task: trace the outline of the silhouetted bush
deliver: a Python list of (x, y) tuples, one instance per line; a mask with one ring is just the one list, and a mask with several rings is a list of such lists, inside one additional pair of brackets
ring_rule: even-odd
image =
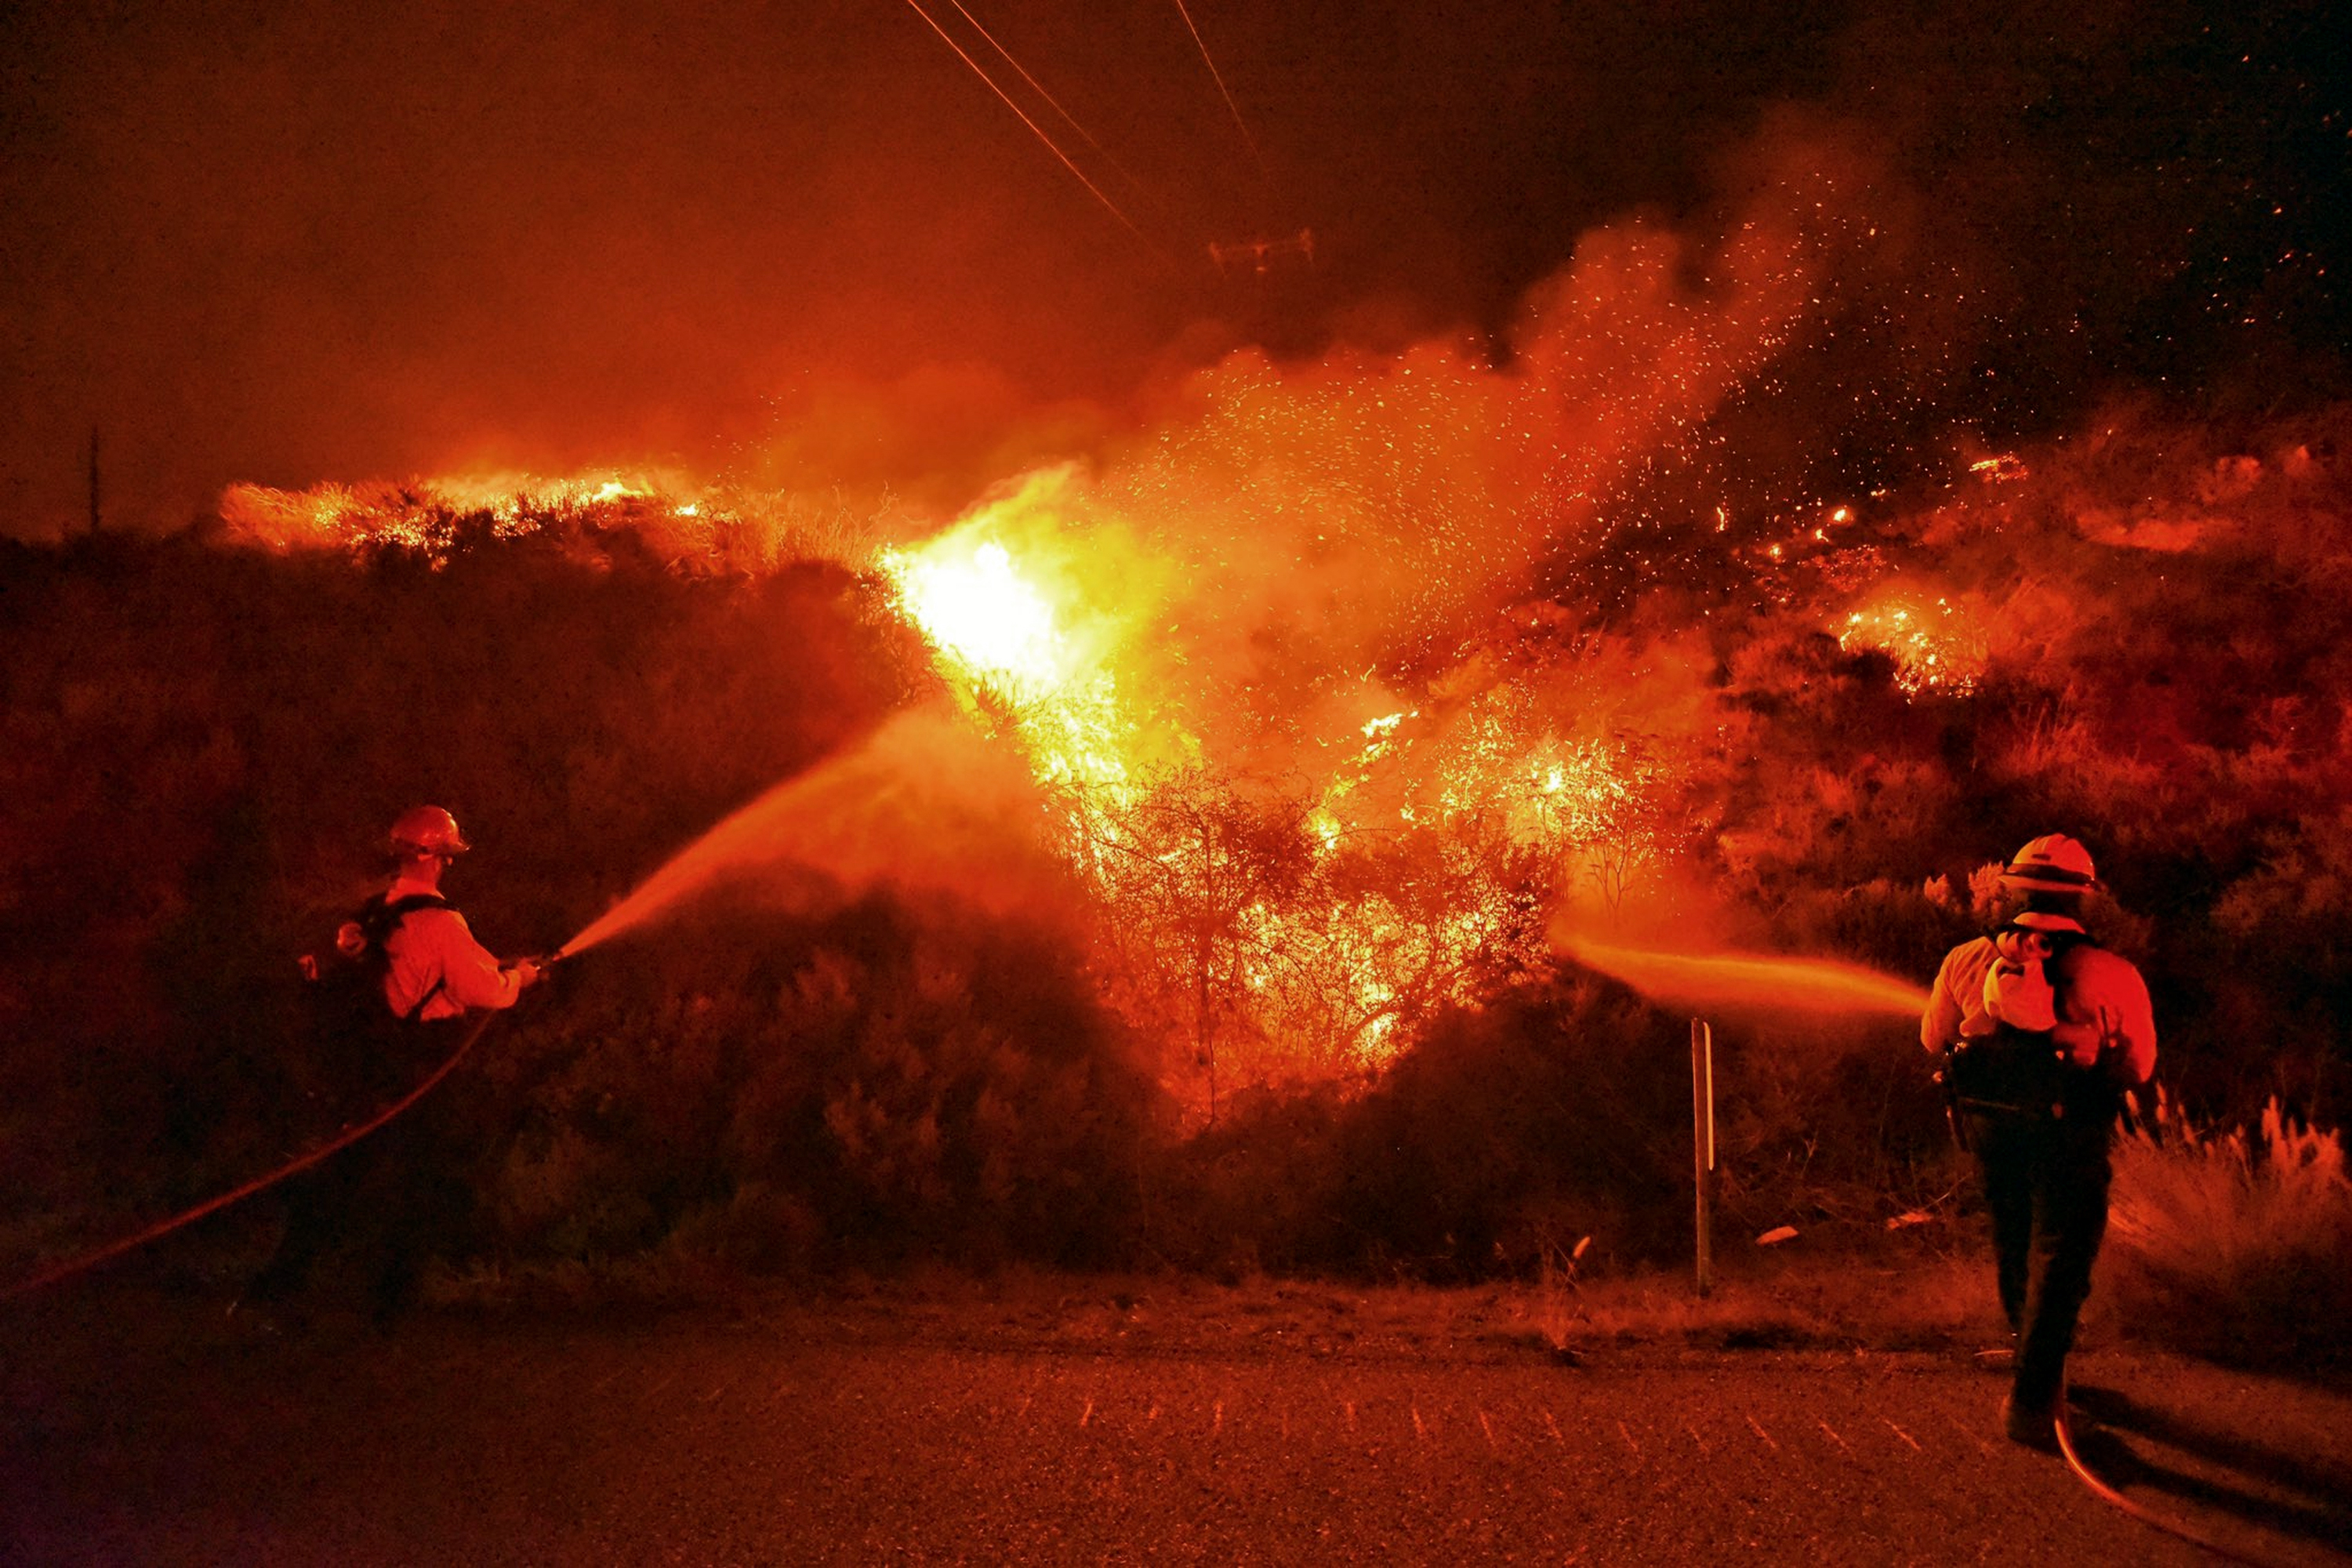
[(1242, 1096), (1216, 1125), (1177, 1150), (1147, 1233), (1156, 1257), (1224, 1271), (1315, 1269), (1455, 1281), (1501, 1272), (1534, 1275), (1548, 1246), (1565, 1251), (1592, 1235), (1596, 1255), (1622, 1263), (1654, 1261), (1687, 1244), (1674, 1217), (1686, 1213), (1689, 1110), (1686, 1027), (1609, 983), (1580, 981), (1519, 989), (1483, 1009), (1450, 1009), (1366, 1091), (1350, 1095), (1336, 1085)]
[(2352, 1256), (2352, 1192), (2339, 1134), (2297, 1123), (2272, 1101), (2256, 1124), (2222, 1134), (2200, 1128), (2161, 1097), (2119, 1142), (2105, 1275), (2137, 1333), (2193, 1352), (2258, 1365), (2304, 1365), (2352, 1354), (2352, 1321), (2338, 1309)]
[(495, 1190), (509, 1246), (581, 1258), (623, 1255), (665, 1240), (764, 1268), (884, 1263), (927, 1256), (982, 1266), (1018, 1258), (1052, 1263), (1105, 1262), (1123, 1256), (1134, 1222), (1140, 1157), (1153, 1130), (1156, 1092), (1141, 1064), (1100, 1009), (1065, 944), (1053, 934), (877, 896), (834, 913), (798, 919), (745, 910), (600, 949), (579, 961), (572, 992), (491, 1049), (488, 1092), (509, 1104), (514, 1128)]

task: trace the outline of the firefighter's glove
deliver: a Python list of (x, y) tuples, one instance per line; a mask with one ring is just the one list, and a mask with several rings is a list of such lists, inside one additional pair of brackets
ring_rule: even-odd
[(527, 991), (545, 979), (546, 971), (534, 962), (527, 959), (518, 961), (509, 966), (509, 972), (515, 975), (519, 991)]

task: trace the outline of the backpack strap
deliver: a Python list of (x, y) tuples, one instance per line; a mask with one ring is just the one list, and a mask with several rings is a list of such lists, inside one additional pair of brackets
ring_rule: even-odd
[[(381, 958), (388, 956), (383, 951), (392, 935), (409, 914), (426, 908), (448, 908), (447, 900), (438, 893), (420, 892), (388, 900), (381, 894), (375, 896), (362, 910), (362, 921), (369, 927), (370, 942)], [(403, 1025), (418, 1023), (425, 1007), (446, 989), (446, 980), (444, 974), (405, 1012), (397, 1016)]]
[(2097, 942), (2086, 933), (2078, 931), (2044, 932), (2051, 942), (2053, 951), (2046, 965), (2046, 973), (2053, 989), (2054, 1005), (2063, 1011), (2064, 1002), (2073, 984), (2071, 973), (2065, 963), (2071, 954), (2084, 951), (2099, 951)]
[(425, 908), (448, 908), (447, 900), (441, 894), (430, 892), (406, 894), (398, 900), (387, 900), (381, 894), (371, 900), (368, 908), (374, 910), (381, 923), (381, 930), (386, 938), (408, 914)]
[(411, 1009), (399, 1016), (399, 1022), (404, 1025), (418, 1023), (425, 1009), (446, 987), (446, 977), (436, 978), (433, 986), (426, 991)]

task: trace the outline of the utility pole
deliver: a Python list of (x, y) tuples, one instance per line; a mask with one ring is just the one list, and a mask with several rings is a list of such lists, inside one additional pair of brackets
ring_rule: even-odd
[(90, 536), (95, 537), (102, 531), (101, 488), (100, 476), (100, 433), (98, 426), (93, 425), (90, 432), (88, 455), (89, 525)]
[(1203, 882), (1202, 909), (1196, 931), (1196, 1046), (1199, 1061), (1206, 1067), (1209, 1095), (1208, 1125), (1213, 1130), (1217, 1116), (1217, 1083), (1214, 1038), (1211, 1019), (1211, 966), (1213, 960), (1216, 933), (1213, 924), (1216, 917), (1213, 847), (1209, 826), (1204, 816), (1200, 822)]

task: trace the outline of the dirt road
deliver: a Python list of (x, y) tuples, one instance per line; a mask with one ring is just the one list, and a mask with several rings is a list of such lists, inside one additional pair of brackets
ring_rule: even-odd
[[(1738, 1557), (1819, 1563), (2201, 1561), (2085, 1494), (2058, 1463), (1999, 1441), (1992, 1415), (2000, 1382), (1958, 1356), (1617, 1349), (1560, 1365), (1532, 1342), (1406, 1346), (1039, 1331), (988, 1307), (788, 1309), (620, 1321), (415, 1317), (382, 1339), (351, 1321), (289, 1339), (223, 1328), (216, 1302), (131, 1320), (97, 1297), (0, 1323), (0, 1557), (10, 1563), (451, 1563), (1004, 1562), (1684, 1563)], [(2079, 1369), (2126, 1426), (2110, 1461), (2203, 1479), (2141, 1494), (2171, 1508), (2203, 1486), (2198, 1517), (2281, 1562), (2337, 1561), (2352, 1484), (2352, 1400), (2181, 1363), (2107, 1355)], [(2251, 1531), (2237, 1496), (2260, 1498), (2284, 1528)]]

